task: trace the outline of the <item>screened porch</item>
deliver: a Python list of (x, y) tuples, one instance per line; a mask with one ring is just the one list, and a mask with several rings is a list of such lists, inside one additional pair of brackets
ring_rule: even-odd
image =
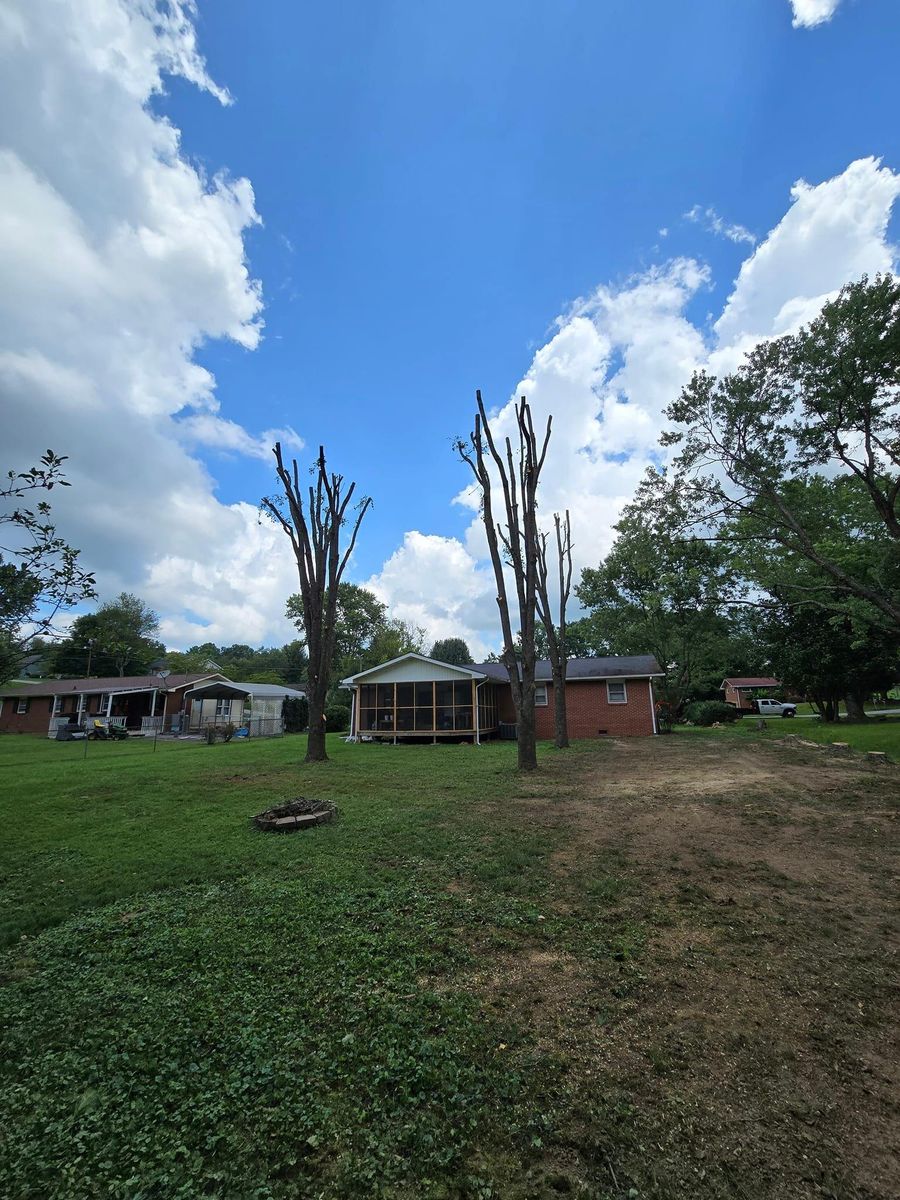
[(416, 738), (478, 737), (493, 735), (498, 729), (495, 689), (491, 683), (470, 678), (465, 680), (441, 680), (392, 682), (359, 684), (353, 699), (353, 735), (364, 738)]

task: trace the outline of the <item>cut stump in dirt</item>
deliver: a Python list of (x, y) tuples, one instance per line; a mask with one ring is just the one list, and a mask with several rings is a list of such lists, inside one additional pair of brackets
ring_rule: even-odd
[(332, 821), (336, 815), (337, 809), (333, 802), (325, 800), (313, 800), (302, 797), (268, 809), (253, 818), (253, 825), (262, 831), (283, 833), (295, 831)]

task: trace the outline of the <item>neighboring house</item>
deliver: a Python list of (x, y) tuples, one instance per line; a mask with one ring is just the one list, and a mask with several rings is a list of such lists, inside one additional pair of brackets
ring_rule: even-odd
[(758, 692), (769, 691), (780, 688), (781, 684), (779, 680), (769, 677), (737, 677), (724, 679), (720, 689), (724, 692), (724, 698), (726, 703), (734, 705), (738, 710), (748, 712), (753, 711), (753, 699)]
[[(506, 667), (495, 662), (460, 667), (411, 653), (344, 679), (341, 686), (351, 691), (351, 735), (384, 739), (480, 739), (499, 735), (502, 725), (514, 726), (516, 719)], [(652, 680), (664, 676), (654, 657), (648, 655), (573, 659), (568, 662), (566, 691), (569, 734), (573, 739), (603, 736), (646, 736), (656, 733)], [(536, 724), (538, 738), (554, 737), (553, 684), (548, 660), (537, 663)]]
[[(178, 731), (212, 723), (240, 723), (247, 707), (247, 717), (258, 718), (255, 732), (281, 732), (281, 699), (304, 696), (302, 691), (273, 685), (234, 684), (220, 673), (48, 680), (29, 684), (15, 683), (0, 687), (0, 732), (55, 734), (57, 726), (71, 722), (88, 723), (98, 718), (121, 724), (133, 732)], [(197, 695), (199, 685), (224, 684), (229, 690), (227, 696)]]

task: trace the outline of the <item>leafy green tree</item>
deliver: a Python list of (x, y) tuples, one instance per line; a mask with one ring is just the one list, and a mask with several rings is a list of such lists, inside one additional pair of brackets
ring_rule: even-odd
[(294, 687), (305, 683), (308, 664), (303, 643), (296, 639), (279, 647), (267, 647), (253, 648), (244, 644), (220, 646), (210, 642), (194, 646), (185, 651), (165, 651), (165, 665), (172, 672), (201, 674), (220, 672), (237, 681), (282, 683)]
[[(358, 585), (342, 581), (338, 586), (335, 629), (334, 669), (339, 665), (360, 661), (367, 656), (377, 631), (385, 625), (388, 619), (387, 608), (371, 591)], [(287, 599), (286, 616), (295, 623), (303, 638), (304, 624), (303, 600), (300, 594), (293, 594)]]
[(838, 720), (839, 702), (844, 699), (850, 719), (864, 719), (864, 702), (874, 693), (886, 693), (900, 680), (900, 650), (893, 636), (871, 625), (862, 634), (847, 617), (834, 616), (826, 620), (814, 609), (771, 606), (762, 628), (773, 670), (786, 687), (808, 697), (825, 721)]
[(616, 526), (617, 536), (610, 552), (598, 568), (585, 568), (575, 592), (589, 613), (591, 635), (615, 654), (653, 654), (665, 673), (664, 698), (676, 712), (704, 673), (722, 671), (721, 648), (728, 635), (728, 623), (722, 613), (733, 579), (726, 550), (712, 541), (682, 534), (685, 515), (663, 476), (651, 471)]
[[(736, 371), (720, 380), (698, 372), (667, 413), (679, 428), (663, 437), (664, 444), (680, 446), (674, 467), (683, 498), (699, 527), (730, 522), (749, 538), (760, 536), (794, 565), (802, 560), (809, 570), (806, 579), (792, 566), (796, 601), (835, 613), (842, 610), (857, 622), (900, 633), (900, 279), (882, 276), (846, 286), (815, 320), (796, 334), (759, 344)], [(844, 501), (854, 496), (858, 525), (843, 520), (847, 509), (831, 522), (829, 510), (812, 502), (817, 493), (822, 500)]]
[(79, 553), (60, 538), (51, 519), (51, 507), (44, 498), (29, 508), (32, 493), (48, 493), (56, 487), (70, 487), (63, 474), (65, 458), (48, 449), (37, 465), (24, 472), (8, 471), (4, 485), (0, 485), (0, 523), (4, 536), (0, 548), (0, 683), (12, 677), (18, 669), (21, 659), (35, 639), (52, 632), (58, 613), (96, 595), (94, 575), (80, 567)]
[(428, 656), (439, 661), (454, 665), (469, 665), (474, 662), (468, 646), (464, 639), (457, 637), (451, 637), (435, 641)]
[(155, 612), (136, 596), (123, 592), (114, 600), (101, 605), (97, 612), (76, 618), (66, 639), (57, 644), (51, 655), (50, 673), (70, 677), (84, 676), (89, 671), (93, 676), (124, 675), (141, 675), (149, 672), (151, 662), (165, 654), (165, 648), (154, 636), (158, 630), (158, 618)]
[[(335, 648), (330, 679), (331, 695), (341, 679), (412, 651), (423, 653), (426, 632), (417, 626), (389, 617), (387, 607), (368, 588), (342, 581), (338, 587), (336, 615)], [(303, 631), (303, 603), (299, 593), (288, 597), (286, 615)]]

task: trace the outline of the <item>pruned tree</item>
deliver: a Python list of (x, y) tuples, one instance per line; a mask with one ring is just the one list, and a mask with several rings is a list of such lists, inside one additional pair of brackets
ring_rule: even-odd
[[(529, 406), (524, 395), (515, 408), (518, 442), (515, 455), (510, 437), (505, 439), (505, 456), (498, 452), (479, 390), (474, 430), (467, 440), (459, 439), (455, 445), (460, 457), (471, 469), (481, 496), (481, 513), (495, 577), (503, 643), (501, 659), (507, 669), (518, 725), (518, 767), (523, 770), (536, 770), (535, 687), (535, 640), (536, 598), (540, 551), (537, 521), (537, 491), (551, 433), (552, 416), (548, 418), (542, 442), (539, 447)], [(517, 658), (505, 567), (512, 571), (519, 620), (520, 654)], [(495, 518), (491, 465), (499, 477), (505, 521)]]
[(555, 747), (561, 749), (569, 747), (566, 704), (567, 643), (566, 609), (571, 590), (572, 572), (572, 548), (570, 515), (567, 509), (563, 520), (558, 512), (554, 514), (558, 599), (558, 624), (554, 624), (548, 580), (549, 570), (547, 553), (549, 534), (541, 531), (538, 538), (538, 563), (536, 595), (537, 611), (545, 631), (554, 693)]
[[(307, 693), (309, 702), (309, 727), (306, 762), (327, 761), (324, 712), (327, 698), (337, 630), (337, 612), (341, 579), (354, 548), (362, 521), (372, 502), (370, 497), (365, 497), (351, 510), (356, 485), (353, 481), (345, 489), (343, 476), (327, 472), (324, 448), (320, 446), (318, 459), (312, 471), (316, 481), (305, 489), (301, 484), (297, 461), (293, 459), (289, 468), (285, 463), (280, 442), (273, 449), (282, 495), (262, 499), (262, 507), (281, 527), (290, 540), (298, 571), (309, 672)], [(351, 531), (348, 540), (341, 537), (346, 526)]]

